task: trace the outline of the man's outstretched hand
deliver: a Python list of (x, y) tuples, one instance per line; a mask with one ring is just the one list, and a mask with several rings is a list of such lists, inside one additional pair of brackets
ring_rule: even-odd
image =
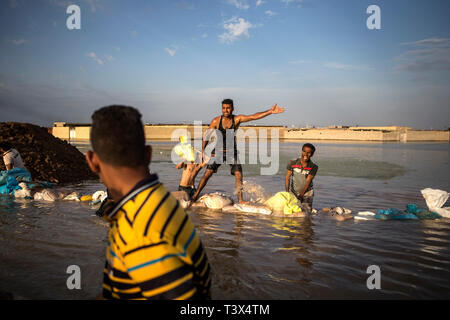
[(272, 114), (276, 114), (284, 112), (284, 108), (282, 107), (278, 107), (277, 104), (274, 104), (271, 109), (270, 108)]

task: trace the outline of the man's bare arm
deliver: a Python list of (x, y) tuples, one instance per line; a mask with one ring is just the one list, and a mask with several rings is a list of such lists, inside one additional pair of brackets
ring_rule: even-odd
[(236, 116), (236, 120), (240, 123), (256, 120), (261, 119), (267, 116), (272, 114), (276, 114), (284, 112), (284, 108), (283, 107), (279, 107), (275, 104), (268, 110), (263, 112), (259, 112), (252, 115), (238, 115)]
[(285, 184), (286, 192), (289, 192), (289, 186), (290, 178), (292, 174), (293, 173), (289, 170), (287, 170), (285, 177)]
[(13, 164), (11, 163), (12, 164), (7, 164), (5, 165), (7, 170), (11, 170), (13, 168)]

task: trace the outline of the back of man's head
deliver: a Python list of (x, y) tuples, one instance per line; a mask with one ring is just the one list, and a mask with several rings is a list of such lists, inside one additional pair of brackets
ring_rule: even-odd
[(90, 136), (92, 147), (97, 156), (104, 162), (114, 166), (124, 166), (131, 167), (145, 165), (145, 136), (140, 112), (136, 109), (132, 107), (119, 105), (113, 105), (100, 108), (95, 111), (92, 117), (92, 126)]

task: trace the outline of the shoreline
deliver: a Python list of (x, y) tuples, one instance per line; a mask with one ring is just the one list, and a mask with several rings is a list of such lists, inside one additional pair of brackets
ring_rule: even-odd
[[(310, 128), (288, 128), (281, 126), (240, 126), (243, 136), (247, 138), (269, 139), (276, 138), (284, 142), (307, 141), (337, 141), (342, 142), (346, 141), (359, 142), (400, 142), (404, 143), (411, 142), (450, 142), (450, 130), (415, 130), (409, 127), (389, 126), (391, 127), (340, 127)], [(144, 129), (146, 141), (176, 141), (178, 136), (184, 133), (194, 137), (194, 125), (175, 124), (167, 125), (162, 124), (156, 125), (145, 124)], [(59, 139), (71, 141), (89, 141), (90, 129), (90, 124), (73, 124), (62, 122), (56, 122), (51, 130), (53, 135)], [(201, 127), (203, 134), (208, 127), (206, 124)], [(200, 131), (197, 126), (196, 131)]]

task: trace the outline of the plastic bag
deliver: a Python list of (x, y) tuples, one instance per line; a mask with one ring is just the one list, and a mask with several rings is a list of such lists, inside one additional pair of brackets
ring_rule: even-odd
[(300, 202), (295, 195), (289, 192), (278, 192), (263, 204), (267, 206), (274, 212), (282, 212), (287, 215), (294, 213), (302, 212), (302, 208)]
[(31, 196), (31, 192), (26, 183), (23, 182), (19, 183), (19, 187), (22, 189), (14, 190), (14, 194), (15, 198), (32, 198)]
[(420, 190), (425, 200), (429, 210), (438, 214), (443, 217), (450, 218), (450, 208), (446, 207), (447, 208), (441, 208), (446, 202), (450, 196), (448, 192), (442, 190), (436, 189), (427, 188), (422, 190)]
[(101, 191), (96, 191), (92, 196), (92, 201), (94, 204), (99, 202), (103, 202), (107, 197), (107, 195), (106, 191), (100, 190)]
[(268, 207), (264, 205), (256, 204), (235, 204), (234, 207), (240, 211), (242, 212), (257, 213), (261, 214), (270, 215), (272, 212), (272, 210)]
[(55, 194), (50, 191), (46, 189), (45, 189), (40, 192), (35, 193), (34, 196), (34, 200), (39, 200), (50, 201), (52, 202), (56, 200), (57, 198), (57, 196)]

